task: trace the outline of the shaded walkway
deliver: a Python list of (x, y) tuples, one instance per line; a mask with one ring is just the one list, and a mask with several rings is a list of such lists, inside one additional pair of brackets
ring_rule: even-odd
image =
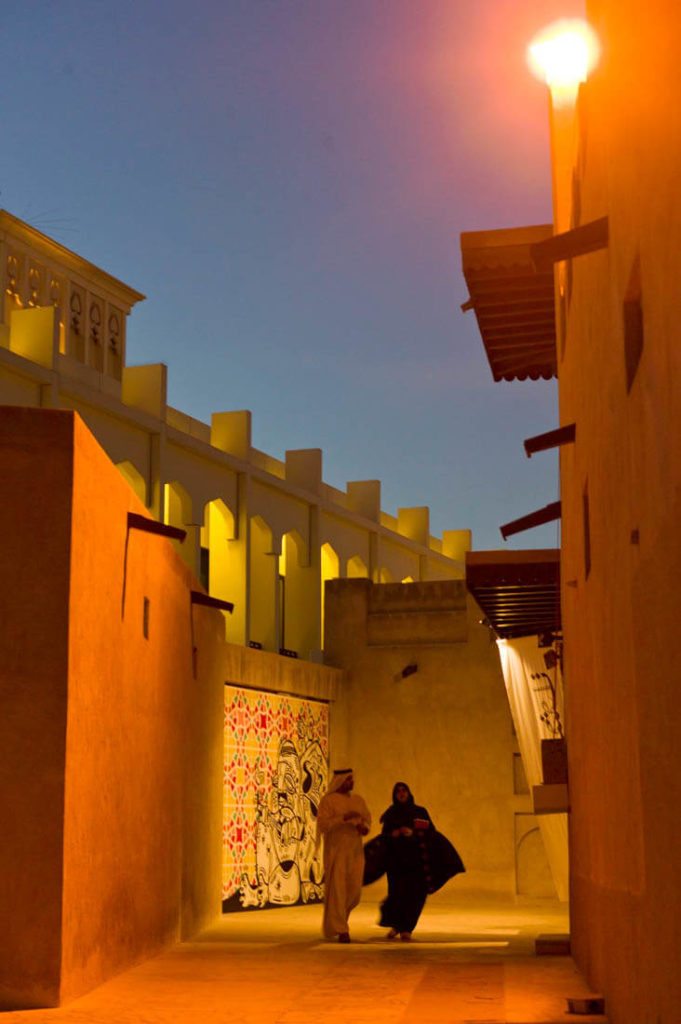
[(353, 943), (347, 946), (319, 941), (320, 907), (299, 907), (225, 916), (197, 941), (182, 944), (124, 973), (62, 1009), (4, 1013), (0, 1017), (2, 1024), (272, 1024), (403, 1024), (410, 1021), (431, 1024), (542, 1024), (575, 1020), (604, 1022), (605, 1017), (566, 1016), (566, 997), (588, 992), (570, 957), (534, 957), (535, 935), (568, 931), (566, 905), (543, 901), (521, 903), (480, 901), (467, 896), (454, 903), (430, 899), (412, 943), (386, 942), (376, 924), (377, 904), (365, 901), (352, 915)]

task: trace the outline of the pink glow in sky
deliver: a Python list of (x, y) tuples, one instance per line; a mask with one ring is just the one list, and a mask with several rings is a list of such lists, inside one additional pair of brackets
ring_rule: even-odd
[[(557, 498), (557, 466), (552, 454), (527, 462), (521, 440), (557, 425), (555, 387), (540, 383), (493, 384), (472, 314), (460, 313), (466, 292), (460, 269), (459, 233), (468, 230), (546, 222), (551, 220), (546, 89), (528, 73), (525, 54), (529, 39), (548, 21), (582, 14), (581, 4), (549, 0), (204, 0), (86, 0), (36, 0), (15, 6), (0, 35), (4, 103), (0, 204), (149, 296), (129, 322), (129, 363), (167, 362), (171, 404), (205, 421), (214, 410), (252, 408), (255, 445), (280, 458), (286, 448), (322, 447), (325, 479), (335, 486), (363, 478), (381, 478), (384, 508), (430, 504), (432, 530), (472, 527), (476, 547), (502, 547), (498, 525)], [(519, 535), (514, 547), (554, 545), (555, 529)]]

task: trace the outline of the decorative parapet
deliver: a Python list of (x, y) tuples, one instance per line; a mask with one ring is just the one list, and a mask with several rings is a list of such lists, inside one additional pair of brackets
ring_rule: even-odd
[(58, 349), (60, 353), (113, 380), (120, 381), (125, 363), (126, 319), (133, 305), (145, 296), (7, 212), (0, 209), (0, 346), (8, 348), (12, 312), (22, 309), (53, 306), (58, 312)]

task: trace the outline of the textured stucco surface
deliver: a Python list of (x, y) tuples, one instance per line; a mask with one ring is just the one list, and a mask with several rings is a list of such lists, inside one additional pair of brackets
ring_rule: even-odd
[[(61, 892), (66, 724), (70, 527), (73, 420), (55, 416), (38, 422), (31, 410), (1, 410), (0, 473), (3, 495), (0, 504), (0, 590), (3, 596), (3, 612), (0, 618), (0, 750), (0, 785), (2, 832), (0, 858), (0, 1007), (13, 1004), (30, 994), (27, 1005), (49, 1005), (58, 995), (61, 948)], [(45, 444), (47, 433), (52, 441), (49, 450)]]
[[(222, 724), (222, 682), (217, 654), (224, 628), (221, 612), (190, 606), (190, 590), (198, 585), (168, 540), (132, 529), (126, 536), (128, 510), (145, 513), (140, 503), (79, 418), (71, 412), (10, 409), (2, 412), (2, 474), (14, 473), (11, 508), (27, 506), (14, 524), (15, 545), (4, 547), (3, 569), (16, 596), (14, 616), (2, 624), (16, 652), (15, 674), (2, 673), (14, 701), (8, 741), (16, 745), (19, 770), (2, 776), (3, 796), (18, 808), (9, 843), (3, 843), (3, 875), (12, 927), (1, 932), (8, 947), (0, 968), (5, 1005), (49, 1004), (70, 999), (208, 922), (219, 909)], [(143, 634), (144, 598), (149, 602), (148, 637)]]
[[(561, 450), (563, 526), (563, 605), (571, 813), (571, 889), (573, 952), (593, 983), (605, 992), (613, 1019), (622, 1024), (671, 1023), (679, 1019), (681, 979), (677, 966), (681, 934), (681, 820), (678, 809), (681, 796), (679, 671), (673, 648), (681, 604), (681, 552), (679, 541), (681, 474), (678, 439), (681, 434), (679, 319), (681, 315), (678, 180), (681, 152), (677, 113), (679, 22), (677, 5), (663, 0), (644, 6), (627, 1), (591, 0), (587, 8), (604, 45), (603, 64), (589, 83), (576, 139), (575, 162), (583, 222), (609, 215), (609, 249), (573, 260), (573, 288), (563, 357), (559, 367), (561, 423), (576, 422), (576, 443)], [(639, 264), (644, 349), (629, 391), (625, 372), (623, 307)], [(591, 572), (585, 562), (584, 494), (588, 492)]]
[(328, 701), (335, 701), (343, 674), (338, 669), (297, 659), (279, 656), (269, 652), (227, 643), (220, 649), (220, 669), (225, 683), (248, 686), (278, 693), (286, 693)]

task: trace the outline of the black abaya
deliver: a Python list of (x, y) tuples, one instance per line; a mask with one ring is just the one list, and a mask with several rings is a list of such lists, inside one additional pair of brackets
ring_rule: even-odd
[[(381, 906), (380, 925), (402, 933), (411, 933), (417, 924), (428, 894), (437, 890), (452, 876), (466, 870), (458, 854), (447, 838), (436, 831), (426, 808), (415, 804), (410, 792), (407, 802), (394, 801), (381, 817), (383, 838), (387, 844), (388, 896)], [(411, 834), (393, 836), (393, 832), (405, 827), (411, 830)]]

